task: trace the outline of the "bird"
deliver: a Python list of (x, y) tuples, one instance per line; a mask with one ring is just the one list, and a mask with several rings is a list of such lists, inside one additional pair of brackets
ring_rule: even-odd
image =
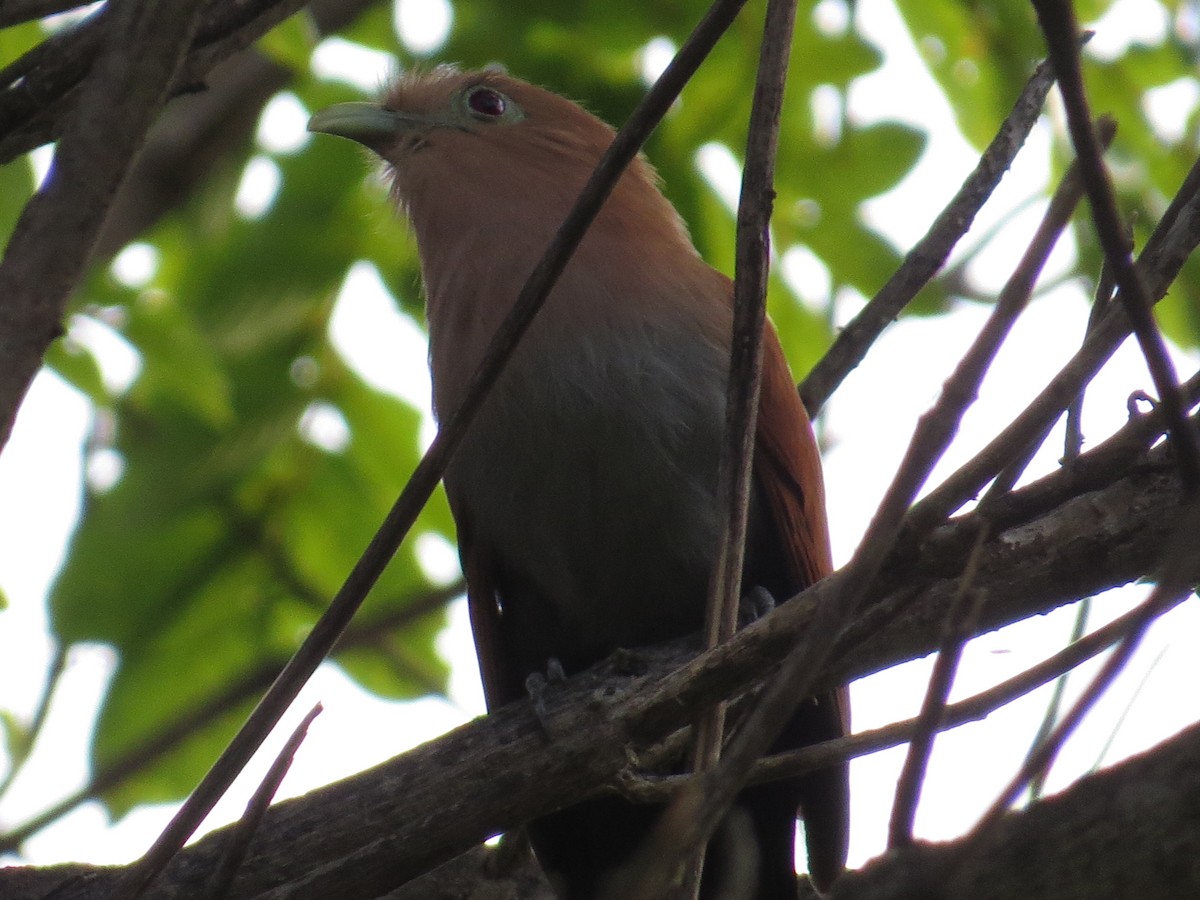
[[(732, 336), (732, 282), (702, 260), (649, 162), (640, 154), (625, 170), (472, 422), (443, 475), (456, 526), (478, 659), (489, 711), (527, 697), (528, 678), (559, 668), (569, 677), (617, 652), (699, 632), (720, 529), (716, 499)], [(461, 403), (476, 367), (532, 270), (614, 136), (613, 128), (572, 100), (491, 67), (477, 71), (445, 65), (396, 77), (376, 102), (340, 103), (314, 114), (308, 129), (355, 140), (383, 160), (393, 200), (415, 236), (424, 287), (435, 417), (444, 422)], [(783, 601), (832, 571), (821, 464), (814, 434), (770, 321), (766, 324), (743, 583)], [(844, 763), (805, 777), (745, 789), (709, 846), (700, 896), (793, 900), (797, 890), (794, 854), (797, 814), (803, 814), (810, 876), (817, 890), (827, 891), (845, 865), (848, 841), (848, 773)], [(547, 815), (527, 827), (536, 856), (562, 900), (598, 900), (607, 896), (662, 810), (604, 794)], [(840, 736), (850, 727), (845, 688), (802, 702), (773, 749), (792, 748)], [(735, 825), (749, 841), (724, 840)]]

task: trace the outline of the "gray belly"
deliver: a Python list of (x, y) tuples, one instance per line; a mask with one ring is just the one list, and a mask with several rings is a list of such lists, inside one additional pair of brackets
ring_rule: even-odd
[(552, 377), (553, 368), (541, 359), (536, 372), (517, 367), (502, 384), (498, 397), (487, 405), (446, 476), (448, 485), (469, 509), (475, 539), (485, 541), (501, 564), (497, 576), (506, 634), (520, 634), (519, 647), (509, 647), (510, 659), (527, 671), (542, 670), (548, 658), (555, 657), (570, 671), (590, 665), (619, 647), (639, 646), (700, 629), (706, 589), (717, 533), (714, 498), (724, 407), (722, 361), (714, 355), (712, 366), (681, 365), (682, 371), (709, 373), (700, 383), (637, 364), (636, 356), (624, 355), (620, 365), (605, 366), (603, 385), (580, 385)]

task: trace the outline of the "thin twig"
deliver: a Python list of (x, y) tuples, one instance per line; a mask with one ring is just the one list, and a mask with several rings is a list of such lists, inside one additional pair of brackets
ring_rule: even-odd
[[(775, 163), (781, 114), (794, 28), (795, 0), (769, 0), (749, 122), (745, 163), (737, 216), (733, 326), (724, 440), (719, 469), (717, 520), (722, 524), (706, 605), (705, 648), (712, 648), (729, 638), (736, 629), (748, 524), (758, 402), (761, 387), (767, 286), (770, 261), (769, 227), (773, 208)], [(645, 855), (654, 867), (643, 874), (634, 896), (660, 897), (677, 861), (688, 861), (681, 895), (698, 898), (707, 834), (699, 833), (690, 841), (664, 823), (674, 846), (665, 852), (648, 850)], [(724, 734), (726, 705), (720, 703), (705, 710), (696, 729), (693, 767), (696, 772), (710, 771), (717, 763)], [(648, 848), (657, 844), (657, 832), (646, 841)]]
[[(1045, 742), (1052, 732), (1059, 719), (1069, 675), (1069, 672), (1056, 680), (1052, 693), (1041, 722), (1028, 751), (1029, 754)], [(1072, 644), (1085, 634), (1090, 615), (1092, 597), (1080, 598), (1069, 639)], [(1042, 796), (1047, 770), (1042, 770), (1035, 773), (1030, 779), (1029, 788), (1031, 800)]]
[(745, 3), (741, 0), (716, 0), (611, 144), (522, 290), (509, 314), (496, 332), (465, 394), (463, 402), (443, 424), (387, 516), (327, 609), (249, 718), (141, 861), (129, 870), (124, 880), (138, 895), (193, 832), (250, 758), (342, 633), (417, 518), (440, 479), (450, 457), (520, 339), (620, 175)]
[(1067, 122), (1089, 197), (1094, 227), (1108, 265), (1119, 288), (1119, 296), (1131, 323), (1169, 422), (1184, 491), (1189, 495), (1200, 491), (1200, 450), (1195, 432), (1185, 417), (1179, 397), (1177, 376), (1161, 333), (1155, 321), (1146, 287), (1131, 254), (1131, 245), (1117, 207), (1115, 193), (1096, 138), (1083, 81), (1079, 56), (1078, 27), (1070, 0), (1034, 0), (1034, 5), (1056, 71), (1067, 117)]
[[(1070, 465), (1081, 456), (1084, 440), (1082, 420), (1085, 392), (1081, 391), (1067, 409), (1062, 466)], [(1045, 741), (1058, 721), (1064, 698), (1069, 676), (1065, 674), (1056, 681), (1041, 722), (1030, 747), (1030, 752)], [(1101, 270), (1084, 334), (1085, 338), (1094, 330), (1109, 307), (1114, 288), (1108, 266), (1104, 265)], [(1086, 632), (1093, 599), (1089, 596), (1079, 601), (1068, 642), (1073, 643), (1079, 640)], [(1031, 799), (1036, 799), (1043, 794), (1046, 771), (1036, 772), (1030, 781), (1029, 790)], [(1006, 472), (1002, 472), (997, 481), (1004, 481)]]
[[(1046, 423), (1036, 439), (1030, 441), (1014, 455), (999, 472), (981, 502), (988, 503), (1003, 495), (1009, 493), (1034, 459), (1038, 450), (1048, 437), (1053, 427), (1053, 421)], [(1109, 116), (1102, 116), (1097, 120), (1096, 128), (1100, 142), (1105, 150), (1109, 148), (1117, 132), (1117, 122)], [(1088, 324), (1085, 329), (1085, 338), (1095, 330), (1103, 314), (1108, 308), (1107, 304), (1094, 303), (1089, 313)], [(1073, 162), (1070, 170), (1074, 178), (1079, 179), (1078, 162)], [(1068, 409), (1073, 408), (1082, 402), (1082, 388)], [(1101, 290), (1105, 280), (1101, 277)]]
[[(1170, 648), (1170, 645), (1163, 645), (1145, 671), (1117, 717), (1103, 744), (1098, 751), (1089, 771), (1094, 771), (1102, 767), (1106, 758), (1111, 750), (1114, 741), (1125, 725), (1129, 714), (1137, 703), (1147, 685)], [(1033, 794), (1033, 786), (1035, 782), (1031, 782), (1031, 794)]]
[(958, 591), (946, 615), (943, 636), (920, 711), (916, 719), (908, 750), (897, 784), (889, 826), (888, 850), (909, 846), (912, 842), (915, 817), (933, 746), (933, 741), (947, 714), (948, 699), (966, 643), (973, 635), (980, 606), (985, 594), (972, 587), (982, 549), (989, 538), (991, 530), (985, 522), (978, 534), (962, 575)]
[(39, 697), (29, 726), (19, 748), (10, 745), (7, 749), (9, 756), (9, 770), (0, 781), (0, 798), (5, 794), (22, 769), (29, 756), (29, 752), (37, 742), (45, 725), (52, 698), (66, 669), (67, 651), (60, 643), (55, 649), (47, 675), (46, 684)]
[[(1079, 393), (1066, 410), (1066, 420), (1064, 440), (1063, 464), (1068, 464), (1076, 459), (1082, 451), (1084, 437), (1082, 421), (1084, 400), (1086, 392), (1086, 388)], [(1110, 269), (1107, 265), (1102, 265), (1084, 332), (1084, 339), (1095, 331), (1103, 317), (1108, 311), (1113, 297), (1114, 285), (1111, 278)]]
[(309, 726), (324, 709), (319, 701), (305, 716), (282, 747), (268, 771), (248, 802), (245, 813), (239, 823), (225, 836), (225, 846), (216, 869), (207, 879), (206, 896), (211, 900), (219, 900), (227, 895), (235, 877), (248, 853), (250, 845), (283, 779), (290, 768), (296, 753), (307, 734)]
[(803, 381), (800, 392), (810, 417), (814, 418), (843, 380), (862, 360), (871, 346), (883, 331), (940, 269), (957, 243), (969, 229), (978, 211), (990, 197), (1020, 149), (1041, 112), (1044, 101), (1054, 81), (1053, 69), (1046, 61), (1037, 66), (997, 134), (955, 196), (935, 220), (929, 230), (906, 256), (902, 265), (868, 304), (840, 333), (831, 347)]

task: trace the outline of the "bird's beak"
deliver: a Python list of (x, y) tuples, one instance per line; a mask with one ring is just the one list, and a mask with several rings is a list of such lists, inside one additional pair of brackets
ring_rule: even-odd
[(438, 124), (425, 117), (386, 109), (378, 104), (363, 102), (348, 102), (335, 105), (319, 111), (310, 118), (307, 128), (310, 132), (324, 133), (342, 137), (355, 141), (373, 150), (379, 151), (403, 134)]

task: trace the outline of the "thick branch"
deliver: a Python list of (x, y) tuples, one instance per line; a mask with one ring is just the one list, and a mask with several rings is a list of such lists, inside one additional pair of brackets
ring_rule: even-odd
[(1164, 900), (1200, 896), (1200, 807), (1200, 727), (1195, 725), (1151, 751), (1083, 779), (1064, 792), (1007, 817), (979, 840), (967, 839), (945, 844), (923, 844), (881, 858), (860, 872), (849, 873), (834, 891), (834, 900), (891, 900), (969, 898), (973, 900), (1059, 900), (1065, 898)]

